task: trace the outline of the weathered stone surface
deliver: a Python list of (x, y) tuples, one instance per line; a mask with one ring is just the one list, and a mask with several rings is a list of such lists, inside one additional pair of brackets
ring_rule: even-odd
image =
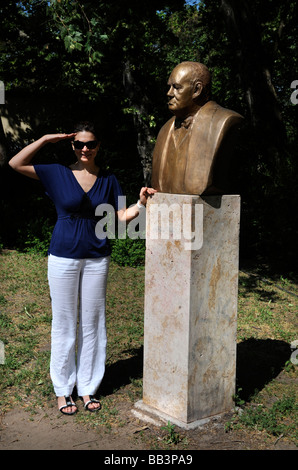
[[(235, 391), (236, 351), (236, 338), (240, 199), (238, 195), (212, 196), (205, 197), (156, 193), (149, 203), (147, 210), (147, 223), (145, 289), (144, 361), (143, 404), (162, 414), (166, 414), (183, 423), (189, 423), (219, 414), (231, 409), (233, 404), (232, 397)], [(195, 240), (190, 244), (190, 232), (195, 233)], [(157, 222), (157, 209), (161, 210), (161, 216)], [(167, 207), (173, 209), (167, 214)], [(166, 217), (169, 221), (169, 226), (166, 225)]]

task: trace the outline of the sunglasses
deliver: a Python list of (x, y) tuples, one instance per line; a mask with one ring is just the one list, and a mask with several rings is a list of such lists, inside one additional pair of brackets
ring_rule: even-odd
[(73, 141), (73, 145), (75, 149), (81, 150), (86, 146), (89, 150), (94, 149), (97, 147), (98, 143), (98, 141), (96, 140), (86, 142), (82, 142), (78, 140), (74, 140), (76, 141)]

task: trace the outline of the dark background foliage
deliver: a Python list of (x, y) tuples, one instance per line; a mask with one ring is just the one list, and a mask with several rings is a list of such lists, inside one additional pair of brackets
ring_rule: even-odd
[[(237, 145), (231, 173), (231, 193), (240, 193), (242, 200), (241, 238), (241, 259), (250, 259), (278, 265), (289, 272), (294, 271), (297, 260), (297, 105), (291, 102), (292, 82), (297, 79), (297, 3), (292, 0), (281, 2), (277, 0), (216, 0), (185, 2), (181, 0), (152, 0), (148, 2), (133, 0), (84, 2), (60, 0), (44, 1), (29, 0), (17, 2), (8, 1), (0, 7), (0, 80), (5, 84), (5, 105), (0, 105), (0, 141), (1, 223), (0, 242), (3, 247), (23, 249), (35, 247), (45, 252), (55, 218), (55, 212), (39, 184), (15, 173), (8, 167), (7, 161), (26, 144), (46, 133), (72, 131), (75, 122), (82, 119), (94, 120), (102, 131), (101, 165), (112, 169), (119, 178), (130, 204), (136, 200), (141, 185), (150, 183), (151, 157), (158, 130), (169, 117), (166, 102), (167, 78), (174, 66), (183, 60), (196, 60), (204, 63), (210, 68), (213, 78), (213, 98), (221, 105), (241, 113), (245, 119)], [(65, 143), (46, 146), (35, 158), (41, 162), (51, 161), (70, 162), (73, 157), (69, 144)], [(126, 246), (125, 260), (131, 255)], [(117, 246), (117, 259), (122, 258)]]

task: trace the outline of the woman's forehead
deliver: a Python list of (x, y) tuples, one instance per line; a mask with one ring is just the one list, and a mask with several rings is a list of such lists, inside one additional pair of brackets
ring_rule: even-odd
[(92, 132), (88, 131), (80, 131), (76, 133), (75, 140), (86, 141), (86, 142), (92, 140), (96, 140), (94, 134)]

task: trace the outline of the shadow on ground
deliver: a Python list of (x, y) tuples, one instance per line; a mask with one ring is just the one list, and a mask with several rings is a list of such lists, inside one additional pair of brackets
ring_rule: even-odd
[[(265, 385), (279, 375), (291, 355), (291, 349), (289, 344), (280, 340), (250, 338), (239, 343), (237, 347), (236, 385), (238, 397), (248, 402), (255, 392), (263, 389)], [(143, 370), (143, 347), (130, 351), (132, 357), (118, 361), (107, 367), (104, 379), (100, 389), (101, 395), (109, 395), (128, 384), (133, 380), (142, 378)]]
[[(130, 358), (117, 361), (117, 362), (106, 367), (105, 375), (102, 383), (100, 387), (100, 394), (104, 396), (112, 394), (117, 390), (126, 385), (130, 383), (134, 380), (142, 378), (143, 374), (143, 347), (139, 347), (141, 348), (131, 350), (128, 352), (132, 355)], [(127, 353), (127, 351), (124, 351), (123, 354)]]
[(257, 389), (259, 391), (263, 389), (265, 385), (277, 377), (284, 367), (286, 362), (291, 357), (291, 349), (289, 344), (281, 340), (248, 338), (237, 345), (237, 356), (236, 381), (239, 398), (248, 401)]

